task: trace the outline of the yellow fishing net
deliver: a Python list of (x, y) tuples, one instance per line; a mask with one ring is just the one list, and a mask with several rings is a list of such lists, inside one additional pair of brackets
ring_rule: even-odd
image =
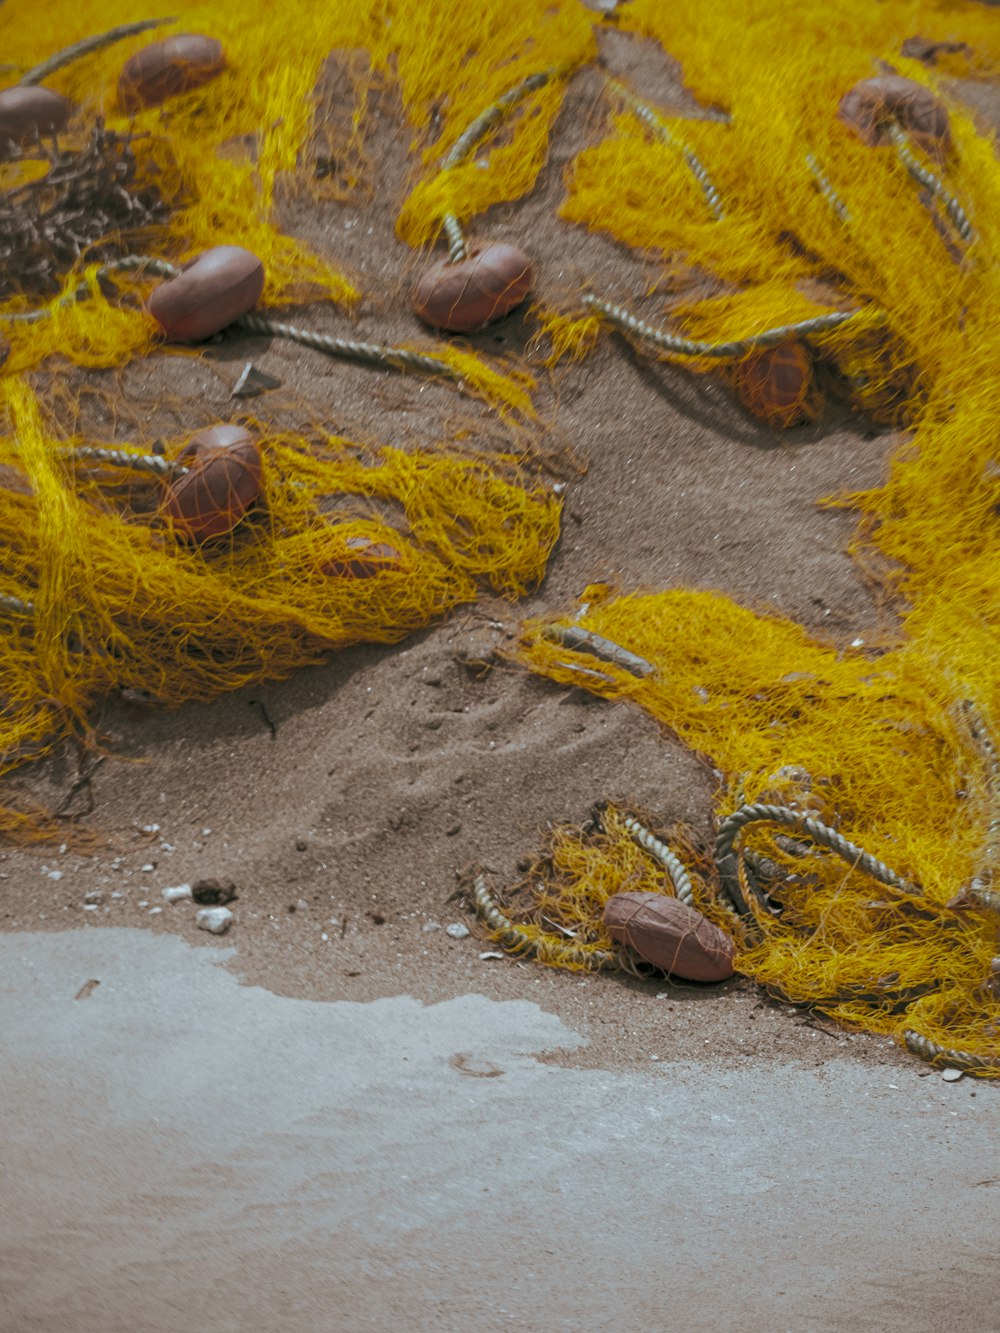
[[(157, 479), (130, 482), (126, 468), (90, 467), (72, 456), (87, 441), (53, 439), (30, 389), (17, 379), (4, 382), (0, 412), (0, 595), (18, 603), (0, 618), (0, 689), (4, 705), (0, 741), (6, 771), (27, 754), (39, 754), (67, 735), (86, 735), (86, 715), (94, 700), (114, 689), (135, 689), (169, 705), (204, 698), (317, 661), (325, 650), (358, 641), (393, 642), (489, 585), (503, 595), (520, 596), (540, 577), (558, 534), (559, 502), (549, 487), (532, 481), (514, 458), (471, 459), (445, 449), (436, 454), (395, 449), (365, 450), (333, 436), (310, 439), (249, 422), (263, 440), (264, 488), (256, 509), (232, 536), (200, 547), (180, 542), (155, 519), (162, 484)], [(390, 548), (393, 558), (371, 578), (342, 573), (361, 547)], [(10, 829), (22, 821), (10, 812), (2, 817)]]
[[(639, 249), (660, 252), (667, 278), (694, 272), (717, 279), (715, 295), (670, 304), (670, 326), (690, 337), (719, 343), (835, 310), (859, 309), (861, 318), (811, 339), (814, 355), (835, 363), (858, 410), (910, 427), (884, 487), (838, 500), (863, 514), (853, 553), (879, 575), (902, 609), (900, 635), (875, 653), (828, 647), (794, 625), (738, 607), (720, 595), (679, 591), (602, 598), (599, 590), (584, 592), (581, 612), (559, 621), (603, 636), (651, 664), (648, 676), (567, 648), (547, 625), (527, 625), (520, 659), (555, 680), (638, 703), (723, 772), (720, 818), (748, 802), (793, 806), (822, 820), (899, 873), (907, 888), (886, 886), (806, 840), (790, 844), (773, 828), (751, 841), (788, 876), (775, 914), (750, 903), (753, 920), (737, 930), (738, 968), (792, 1001), (814, 1004), (838, 1018), (907, 1039), (918, 1053), (985, 1073), (1000, 1073), (1000, 1013), (993, 959), (1000, 951), (1000, 899), (991, 893), (1000, 792), (990, 734), (1000, 719), (1000, 549), (998, 464), (1000, 172), (992, 141), (948, 92), (937, 71), (900, 55), (907, 37), (964, 41), (966, 76), (995, 75), (1000, 65), (1000, 33), (993, 13), (981, 5), (749, 3), (738, 17), (724, 3), (665, 5), (638, 0), (619, 11), (621, 27), (657, 42), (681, 63), (685, 84), (715, 117), (692, 120), (658, 107), (669, 135), (659, 136), (619, 98), (604, 142), (585, 149), (570, 169), (564, 216)], [(953, 143), (943, 167), (915, 154), (940, 188), (916, 181), (892, 146), (868, 148), (835, 114), (846, 89), (889, 68), (930, 88), (947, 106)], [(586, 934), (591, 949), (611, 948), (599, 911), (608, 889), (631, 888), (637, 849), (627, 840), (562, 831), (543, 895), (552, 922)], [(555, 352), (577, 353), (594, 334), (595, 318), (564, 310), (546, 314)], [(684, 152), (688, 147), (711, 178), (723, 207), (716, 217)], [(958, 234), (948, 200), (958, 201), (972, 235)], [(690, 358), (693, 371), (716, 369), (707, 358)]]
[[(361, 448), (318, 429), (304, 435), (247, 422), (262, 443), (263, 483), (260, 499), (232, 536), (195, 547), (173, 531), (163, 516), (164, 481), (82, 456), (100, 443), (74, 433), (74, 390), (55, 379), (28, 382), (27, 373), (69, 362), (83, 370), (119, 366), (157, 350), (163, 338), (142, 305), (155, 279), (141, 271), (105, 273), (84, 261), (45, 302), (10, 269), (0, 310), (0, 353), (10, 350), (0, 375), (0, 773), (68, 736), (88, 738), (88, 709), (103, 693), (130, 688), (168, 704), (203, 698), (316, 661), (331, 648), (358, 641), (392, 642), (487, 587), (516, 598), (540, 579), (558, 534), (560, 501), (522, 458), (531, 438), (513, 422), (505, 453), (465, 457), (447, 440), (434, 449)], [(344, 184), (321, 171), (323, 157), (353, 163), (363, 190), (371, 103), (380, 96), (407, 119), (422, 186), (404, 208), (407, 236), (418, 244), (437, 234), (441, 216), (420, 201), (452, 141), (512, 82), (558, 61), (580, 62), (594, 50), (591, 25), (574, 4), (527, 3), (513, 17), (496, 4), (471, 11), (456, 1), (430, 6), (415, 0), (317, 6), (301, 0), (248, 14), (236, 6), (180, 0), (164, 24), (87, 53), (46, 75), (43, 84), (71, 99), (75, 110), (58, 144), (65, 153), (83, 149), (97, 120), (130, 139), (137, 189), (153, 190), (164, 203), (159, 219), (111, 237), (118, 254), (146, 254), (178, 266), (215, 244), (238, 244), (259, 256), (267, 273), (262, 308), (310, 301), (313, 316), (328, 302), (350, 309), (362, 292), (333, 251), (321, 251), (281, 229), (281, 207), (292, 199), (335, 197)], [(7, 84), (72, 43), (151, 15), (145, 4), (59, 0), (44, 9), (14, 0), (0, 11), (0, 38)], [(119, 103), (118, 74), (132, 53), (177, 32), (209, 35), (222, 43), (227, 67), (201, 86), (129, 116)], [(467, 196), (473, 212), (531, 189), (565, 85), (557, 81), (528, 99), (489, 171), (477, 170)], [(506, 415), (531, 421), (533, 379), (527, 369), (487, 360), (464, 346), (421, 347), (467, 388)], [(33, 153), (0, 159), (0, 196), (41, 178), (47, 166)], [(39, 811), (0, 813), (0, 830), (36, 833), (50, 827)], [(140, 438), (120, 447), (141, 454), (151, 446)], [(365, 568), (365, 550), (390, 556)], [(175, 459), (186, 441), (178, 437), (166, 450)], [(44, 317), (28, 320), (3, 318), (33, 311)]]

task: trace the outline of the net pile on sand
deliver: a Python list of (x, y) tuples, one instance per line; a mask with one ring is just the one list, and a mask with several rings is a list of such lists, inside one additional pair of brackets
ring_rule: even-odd
[[(404, 441), (365, 449), (321, 430), (281, 431), (242, 416), (236, 440), (131, 440), (113, 449), (66, 429), (75, 419), (72, 387), (29, 375), (68, 362), (82, 369), (119, 366), (164, 347), (164, 322), (152, 290), (214, 246), (235, 246), (260, 260), (266, 279), (256, 318), (307, 300), (314, 329), (362, 295), (336, 261), (281, 231), (275, 217), (278, 196), (324, 198), (344, 187), (320, 162), (364, 160), (367, 105), (373, 88), (393, 91), (410, 119), (414, 159), (426, 155), (429, 179), (443, 153), (494, 97), (540, 60), (585, 58), (592, 50), (591, 25), (571, 10), (530, 3), (514, 19), (492, 4), (473, 22), (463, 6), (410, 3), (277, 6), (248, 18), (230, 5), (181, 3), (163, 23), (133, 23), (136, 5), (56, 2), (42, 14), (26, 4), (8, 3), (0, 16), (10, 89), (0, 91), (0, 198), (24, 226), (0, 257), (0, 347), (6, 355), (0, 382), (0, 670), (2, 772), (71, 735), (89, 739), (88, 710), (108, 691), (128, 688), (173, 705), (282, 675), (345, 643), (395, 641), (485, 588), (517, 598), (540, 579), (558, 535), (560, 500), (524, 458), (524, 421), (532, 416), (530, 375), (447, 343), (391, 349), (341, 340), (333, 351), (459, 381), (514, 421), (507, 452), (465, 457), (453, 442), (406, 451)], [(508, 145), (506, 170), (478, 171), (463, 214), (531, 188), (560, 95), (556, 85), (527, 100), (516, 132), (532, 142), (531, 159)], [(330, 53), (351, 53), (357, 84), (334, 91), (354, 108), (339, 140), (317, 114), (322, 77)], [(51, 827), (38, 811), (6, 810), (0, 827), (29, 836)], [(413, 204), (428, 237), (444, 224)], [(46, 114), (36, 133), (22, 130), (36, 105)], [(63, 61), (46, 58), (78, 42)], [(108, 42), (88, 42), (115, 25)]]
[[(659, 109), (665, 133), (620, 95), (609, 136), (581, 154), (570, 169), (564, 217), (661, 255), (667, 277), (692, 268), (717, 279), (717, 294), (673, 306), (666, 322), (677, 337), (722, 344), (838, 311), (858, 310), (855, 319), (804, 340), (811, 364), (827, 363), (860, 412), (907, 427), (886, 486), (836, 501), (857, 506), (863, 517), (853, 553), (879, 576), (901, 610), (901, 633), (879, 654), (830, 648), (793, 625), (743, 609), (722, 596), (680, 590), (605, 600), (583, 593), (586, 610), (559, 623), (602, 635), (651, 665), (643, 675), (568, 647), (551, 625), (527, 626), (521, 660), (553, 679), (638, 703), (719, 769), (726, 780), (718, 817), (755, 803), (798, 813), (797, 830), (757, 816), (747, 828), (742, 922), (709, 894), (705, 906), (735, 931), (738, 968), (794, 1002), (809, 1003), (845, 1021), (903, 1038), (917, 1054), (984, 1073), (1000, 1073), (999, 897), (993, 892), (1000, 791), (992, 733), (999, 716), (1000, 545), (997, 440), (1000, 340), (997, 323), (1000, 174), (993, 143), (951, 97), (937, 70), (900, 54), (912, 33), (966, 42), (962, 73), (996, 73), (1000, 50), (994, 16), (980, 6), (844, 5), (751, 3), (736, 22), (721, 2), (678, 7), (637, 0), (620, 10), (621, 27), (659, 42), (681, 65), (686, 84), (715, 117), (686, 120)], [(613, 947), (600, 915), (607, 894), (635, 887), (637, 851), (630, 840), (560, 831), (544, 889), (545, 916), (599, 952)], [(884, 143), (865, 143), (841, 103), (852, 87), (891, 71), (917, 83), (943, 114), (947, 135), (922, 142), (900, 130), (906, 114), (883, 114)], [(895, 888), (813, 842), (804, 821), (812, 815), (894, 871)], [(592, 304), (592, 313), (563, 311), (551, 318), (558, 351), (585, 351), (606, 311)], [(753, 864), (777, 877), (756, 895), (745, 884)], [(712, 360), (689, 353), (684, 362), (697, 372), (713, 369)], [(718, 191), (713, 210), (691, 155)]]
[[(1000, 840), (993, 726), (1000, 717), (996, 662), (1000, 583), (996, 418), (1000, 373), (997, 310), (1000, 177), (993, 145), (949, 94), (945, 76), (994, 77), (1000, 64), (1000, 35), (986, 6), (886, 3), (750, 0), (737, 17), (722, 0), (675, 5), (633, 0), (608, 20), (674, 56), (705, 115), (681, 118), (637, 88), (607, 81), (609, 127), (570, 164), (562, 217), (659, 259), (666, 287), (698, 274), (704, 287), (647, 321), (595, 281), (576, 306), (536, 311), (557, 360), (587, 352), (606, 327), (700, 373), (724, 373), (747, 408), (779, 428), (813, 417), (829, 392), (906, 433), (885, 486), (839, 500), (863, 516), (853, 550), (902, 608), (900, 633), (877, 655), (836, 649), (714, 594), (678, 590), (599, 600), (562, 623), (605, 636), (642, 660), (649, 670), (582, 655), (548, 626), (527, 627), (521, 660), (556, 680), (635, 700), (724, 773), (730, 908), (707, 887), (698, 900), (737, 936), (739, 968), (790, 999), (906, 1040), (924, 1056), (959, 1048), (968, 1067), (995, 1073), (1000, 1023), (992, 960), (1000, 950), (992, 880)], [(204, 548), (180, 541), (156, 500), (129, 508), (64, 458), (88, 443), (56, 438), (19, 375), (60, 354), (82, 367), (120, 365), (163, 341), (145, 307), (150, 269), (107, 280), (95, 266), (67, 275), (45, 319), (7, 322), (3, 594), (10, 612), (2, 626), (9, 754), (81, 727), (89, 700), (125, 681), (177, 702), (289, 669), (350, 638), (393, 638), (472, 592), (477, 576), (515, 594), (540, 576), (557, 531), (557, 501), (507, 459), (486, 464), (386, 450), (365, 462), (343, 442), (262, 436), (260, 497), (232, 538)], [(446, 239), (453, 259), (466, 263), (465, 227), (488, 206), (532, 191), (572, 72), (594, 58), (597, 15), (575, 1), (313, 4), (300, 0), (247, 18), (230, 6), (180, 3), (176, 30), (211, 36), (206, 68), (176, 96), (149, 106), (120, 72), (151, 40), (148, 32), (94, 52), (46, 80), (77, 107), (60, 142), (83, 153), (99, 117), (112, 134), (130, 133), (134, 185), (168, 205), (119, 244), (177, 267), (222, 241), (247, 248), (264, 263), (263, 311), (306, 300), (349, 308), (360, 296), (352, 278), (274, 225), (277, 192), (297, 189), (317, 198), (366, 188), (368, 95), (382, 85), (396, 90), (411, 125), (414, 185), (398, 216), (399, 236), (414, 246)], [(599, 913), (609, 893), (649, 886), (626, 826), (611, 815), (600, 833), (560, 833), (546, 911), (599, 951), (612, 948)], [(133, 6), (55, 1), (39, 19), (22, 2), (5, 5), (6, 60), (22, 72), (68, 41), (136, 17)], [(418, 348), (505, 413), (531, 413), (531, 377), (442, 342)], [(327, 495), (382, 495), (406, 510), (405, 531), (353, 512), (334, 524), (320, 502)], [(339, 142), (313, 116), (330, 51), (353, 113)], [(20, 189), (47, 169), (32, 150), (0, 166), (0, 188)], [(360, 559), (356, 542), (379, 552), (377, 578), (342, 578)], [(0, 320), (35, 304), (27, 291), (0, 304)], [(833, 831), (825, 844), (809, 836), (809, 817)]]

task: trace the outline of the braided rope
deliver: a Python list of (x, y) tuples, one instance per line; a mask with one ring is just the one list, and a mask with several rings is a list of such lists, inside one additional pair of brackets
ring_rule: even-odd
[(542, 631), (544, 638), (575, 651), (586, 652), (601, 660), (619, 667), (638, 677), (644, 677), (655, 673), (655, 666), (647, 660), (616, 643), (583, 627), (551, 624)]
[(843, 223), (849, 224), (852, 218), (846, 205), (837, 193), (834, 187), (812, 152), (807, 152), (805, 156), (805, 162), (816, 183), (820, 193)]
[(75, 449), (67, 451), (66, 456), (70, 461), (96, 461), (111, 466), (148, 474), (164, 480), (186, 475), (189, 469), (178, 463), (160, 455), (135, 453), (124, 450), (97, 446), (80, 446)]
[(695, 907), (694, 892), (690, 877), (684, 865), (669, 847), (636, 819), (630, 816), (624, 820), (624, 826), (635, 842), (658, 860), (665, 869), (676, 893), (677, 898), (687, 906)]
[[(96, 270), (95, 276), (98, 280), (118, 272), (135, 271), (141, 270), (160, 277), (169, 278), (177, 276), (180, 270), (166, 261), (155, 257), (137, 255), (109, 261)], [(51, 306), (34, 311), (15, 313), (0, 313), (0, 321), (31, 323), (39, 322), (52, 317), (55, 310), (64, 308), (90, 297), (93, 293), (92, 285), (84, 281), (72, 291), (62, 296)]]
[(994, 888), (997, 867), (1000, 862), (1000, 756), (984, 719), (973, 702), (965, 699), (960, 706), (960, 711), (973, 741), (980, 753), (986, 770), (989, 818), (975, 873), (966, 888), (968, 895), (980, 905), (992, 911), (1000, 913), (1000, 894)]
[(441, 170), (447, 170), (459, 164), (518, 103), (553, 80), (569, 74), (575, 68), (574, 64), (562, 63), (528, 76), (508, 90), (476, 117), (462, 133), (441, 161)]
[(622, 970), (622, 962), (614, 953), (600, 949), (587, 949), (567, 941), (560, 936), (550, 933), (531, 935), (523, 931), (504, 914), (489, 892), (482, 874), (478, 873), (474, 880), (471, 899), (476, 915), (497, 937), (497, 942), (511, 951), (530, 957), (544, 953), (547, 961), (572, 964), (591, 970)]
[(19, 81), (22, 86), (37, 84), (49, 75), (86, 55), (153, 28), (176, 22), (175, 16), (135, 21), (117, 26), (103, 33), (85, 38), (65, 48), (29, 70)]
[(957, 200), (947, 189), (939, 178), (919, 161), (912, 151), (908, 138), (898, 125), (890, 123), (887, 128), (899, 160), (917, 182), (925, 187), (942, 205), (961, 239), (967, 243), (973, 240), (974, 232), (968, 217)]
[(449, 263), (459, 263), (467, 257), (467, 244), (465, 236), (458, 219), (453, 214), (446, 214), (442, 220), (444, 229), (449, 242)]
[(787, 807), (765, 804), (751, 804), (743, 807), (724, 818), (719, 824), (714, 855), (723, 879), (735, 878), (736, 864), (736, 839), (749, 824), (757, 822), (776, 824), (794, 828), (819, 845), (825, 847), (850, 865), (880, 882), (905, 893), (917, 893), (918, 889), (885, 864), (818, 820)]
[(936, 1066), (952, 1068), (971, 1073), (983, 1073), (1000, 1071), (1000, 1057), (985, 1056), (943, 1046), (911, 1029), (906, 1029), (903, 1034), (905, 1045), (911, 1053)]
[(725, 216), (719, 192), (709, 172), (690, 146), (681, 138), (675, 134), (653, 107), (636, 96), (626, 85), (614, 78), (607, 78), (607, 85), (651, 131), (659, 141), (681, 153), (688, 167), (701, 189), (710, 212), (715, 220), (721, 220)]
[(411, 369), (457, 381), (462, 377), (455, 368), (436, 358), (402, 348), (335, 338), (317, 333), (295, 326), (274, 321), (255, 314), (247, 314), (236, 320), (235, 325), (249, 332), (282, 337), (326, 354), (399, 369)]
[[(509, 89), (475, 118), (466, 128), (440, 162), (440, 172), (447, 172), (460, 164), (517, 104), (555, 78), (568, 74), (575, 66), (564, 63), (530, 75)], [(467, 241), (458, 218), (451, 212), (442, 217), (442, 224), (449, 242), (449, 262), (455, 264), (466, 259), (468, 252)]]
[(866, 309), (843, 312), (831, 312), (796, 323), (774, 327), (738, 340), (721, 343), (713, 343), (690, 340), (645, 323), (625, 309), (588, 293), (583, 296), (583, 304), (602, 314), (621, 329), (653, 343), (674, 355), (728, 359), (737, 359), (756, 349), (771, 347), (795, 339), (829, 331), (872, 311)]

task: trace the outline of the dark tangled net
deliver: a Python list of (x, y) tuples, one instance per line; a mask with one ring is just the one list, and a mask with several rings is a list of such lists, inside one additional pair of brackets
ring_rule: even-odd
[(51, 164), (42, 178), (0, 193), (0, 300), (15, 294), (47, 297), (60, 289), (60, 277), (87, 251), (90, 259), (99, 260), (122, 254), (121, 233), (135, 231), (163, 219), (167, 210), (155, 187), (136, 184), (137, 165), (130, 136), (110, 131), (98, 120), (83, 147), (65, 148), (38, 143), (27, 150), (26, 156), (47, 161)]

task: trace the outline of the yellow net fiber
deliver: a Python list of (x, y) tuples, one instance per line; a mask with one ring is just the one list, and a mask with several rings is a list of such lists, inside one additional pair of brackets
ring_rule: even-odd
[[(618, 950), (602, 919), (607, 900), (617, 892), (672, 893), (660, 868), (631, 838), (622, 812), (609, 805), (600, 810), (599, 827), (592, 824), (584, 833), (576, 826), (557, 826), (551, 831), (546, 852), (528, 869), (522, 885), (530, 891), (531, 904), (527, 918), (516, 922), (513, 939), (509, 932), (505, 942), (510, 951), (528, 953), (540, 963), (575, 971), (597, 970), (607, 966), (609, 957), (624, 970), (647, 974), (651, 969)], [(699, 907), (731, 927), (731, 917), (721, 911), (696, 876), (693, 883)]]
[[(73, 465), (66, 454), (85, 441), (52, 439), (31, 390), (19, 379), (3, 381), (0, 507), (0, 594), (26, 604), (23, 613), (0, 616), (0, 696), (4, 701), (0, 740), (4, 771), (68, 735), (85, 735), (87, 710), (97, 698), (119, 687), (140, 690), (167, 704), (205, 698), (266, 677), (282, 677), (333, 648), (357, 641), (393, 642), (460, 602), (474, 598), (482, 582), (509, 597), (521, 596), (541, 576), (558, 533), (559, 501), (549, 488), (531, 480), (512, 458), (473, 459), (450, 452), (431, 454), (384, 448), (372, 456), (331, 435), (317, 443), (250, 423), (264, 440), (264, 504), (228, 538), (203, 547), (187, 546), (153, 518), (159, 482), (135, 483), (136, 502), (129, 507), (117, 500), (123, 470)], [(332, 575), (328, 570), (351, 559), (357, 539), (388, 544), (399, 556), (373, 578)], [(18, 827), (19, 817), (7, 811), (0, 827)]]
[[(717, 186), (724, 213), (715, 221), (681, 151), (655, 139), (641, 117), (616, 113), (604, 143), (583, 150), (569, 172), (564, 217), (661, 255), (666, 278), (693, 271), (718, 279), (718, 293), (670, 308), (670, 327), (693, 337), (721, 343), (831, 309), (864, 309), (861, 320), (812, 339), (815, 352), (840, 366), (859, 408), (890, 419), (903, 408), (910, 431), (884, 486), (835, 501), (859, 508), (864, 518), (852, 551), (884, 579), (902, 607), (902, 630), (881, 655), (836, 649), (771, 616), (755, 614), (716, 594), (675, 591), (602, 600), (596, 589), (584, 593), (585, 612), (560, 624), (582, 626), (649, 660), (655, 671), (644, 678), (551, 641), (539, 623), (527, 626), (521, 660), (558, 681), (638, 703), (721, 770), (726, 783), (719, 816), (749, 802), (803, 803), (802, 781), (813, 813), (905, 877), (912, 890), (888, 889), (819, 848), (792, 857), (776, 832), (754, 834), (750, 843), (795, 877), (780, 891), (781, 915), (754, 909), (755, 923), (739, 940), (737, 967), (780, 994), (876, 1031), (919, 1038), (970, 1053), (980, 1072), (1000, 1073), (1000, 1012), (990, 968), (1000, 949), (1000, 916), (982, 904), (947, 905), (977, 874), (988, 884), (994, 867), (982, 861), (998, 799), (987, 756), (963, 721), (962, 700), (971, 700), (990, 726), (1000, 722), (1000, 549), (997, 441), (1000, 171), (993, 146), (925, 65), (899, 57), (903, 40), (912, 35), (967, 41), (978, 73), (996, 73), (1000, 59), (995, 17), (980, 5), (823, 4), (752, 0), (736, 21), (723, 2), (671, 6), (637, 0), (621, 10), (620, 26), (657, 41), (681, 63), (687, 87), (725, 119), (691, 121), (662, 112), (676, 138), (691, 146)], [(971, 240), (957, 236), (940, 195), (936, 204), (917, 184), (892, 147), (867, 148), (837, 116), (838, 101), (853, 84), (880, 72), (879, 60), (931, 89), (947, 105), (953, 143), (943, 168), (923, 158), (971, 220)], [(548, 908), (558, 925), (598, 918), (590, 863)], [(622, 883), (635, 851), (606, 846), (600, 876)], [(571, 316), (547, 318), (566, 350), (574, 350)], [(580, 858), (587, 839), (562, 832), (557, 840), (564, 861), (567, 836)]]
[[(155, 182), (172, 209), (167, 222), (144, 230), (131, 248), (182, 263), (215, 244), (239, 244), (257, 254), (266, 268), (265, 307), (320, 297), (349, 306), (360, 296), (354, 281), (334, 261), (280, 231), (275, 217), (279, 192), (323, 194), (312, 157), (319, 80), (329, 53), (362, 49), (369, 54), (369, 84), (394, 88), (429, 161), (438, 157), (485, 107), (517, 80), (557, 62), (579, 63), (593, 52), (592, 24), (573, 0), (555, 6), (538, 0), (520, 7), (515, 16), (496, 3), (471, 9), (455, 0), (430, 7), (419, 0), (320, 6), (302, 0), (256, 13), (251, 23), (236, 6), (185, 1), (168, 7), (177, 21), (91, 54), (51, 75), (45, 84), (73, 99), (79, 109), (63, 143), (73, 143), (98, 114), (115, 130), (134, 129), (140, 182)], [(14, 344), (10, 370), (32, 369), (57, 352), (86, 367), (118, 364), (151, 350), (157, 330), (144, 312), (113, 308), (95, 292), (94, 299), (43, 324), (4, 324), (2, 316), (32, 304), (19, 298), (0, 305), (0, 326)], [(534, 94), (493, 137), (488, 171), (473, 164), (456, 168), (456, 209), (463, 217), (529, 191), (546, 154), (549, 128), (561, 104), (564, 81), (557, 80)], [(129, 118), (117, 103), (117, 76), (131, 52), (174, 32), (206, 33), (222, 41), (228, 68), (203, 86)], [(135, 3), (54, 3), (42, 14), (24, 1), (12, 0), (0, 14), (6, 61), (15, 71), (26, 69), (65, 45), (148, 13)], [(456, 349), (441, 349), (441, 359), (460, 367), (466, 384), (502, 409), (526, 412), (531, 381)], [(404, 207), (399, 230), (414, 244), (430, 240), (441, 226), (436, 195), (452, 193), (429, 180)], [(11, 188), (38, 171), (36, 162), (0, 163), (0, 190)], [(356, 99), (353, 138), (364, 134), (363, 86), (334, 90)], [(70, 276), (65, 291), (73, 291), (79, 278)], [(434, 116), (437, 136), (428, 145)]]
[[(903, 610), (899, 632), (878, 656), (839, 651), (791, 625), (709, 593), (674, 591), (592, 601), (580, 623), (644, 656), (656, 669), (645, 679), (570, 653), (529, 626), (522, 660), (556, 680), (635, 700), (723, 771), (722, 815), (746, 801), (799, 799), (799, 769), (821, 816), (910, 881), (909, 890), (886, 888), (819, 850), (794, 859), (776, 835), (753, 832), (754, 845), (794, 874), (781, 917), (761, 913), (739, 942), (739, 967), (786, 996), (894, 1036), (905, 1030), (991, 1058), (1000, 1055), (997, 1003), (987, 980), (998, 943), (997, 918), (980, 907), (945, 905), (977, 872), (996, 801), (983, 756), (957, 710), (967, 698), (991, 724), (999, 724), (1000, 548), (996, 405), (1000, 398), (1000, 171), (993, 146), (941, 80), (949, 69), (988, 79), (1000, 71), (1000, 34), (990, 8), (974, 3), (748, 0), (737, 17), (723, 0), (633, 0), (614, 16), (619, 27), (673, 55), (707, 115), (692, 119), (660, 106), (660, 134), (620, 90), (608, 89), (608, 132), (570, 165), (563, 217), (657, 258), (667, 290), (711, 279), (709, 293), (662, 309), (673, 330), (718, 343), (829, 311), (861, 310), (860, 318), (808, 340), (815, 356), (835, 366), (856, 408), (909, 429), (884, 487), (839, 499), (862, 513), (853, 554), (879, 573)], [(14, 756), (83, 730), (90, 700), (123, 683), (175, 702), (292, 669), (332, 645), (367, 637), (388, 641), (473, 593), (479, 578), (514, 596), (541, 575), (558, 527), (557, 501), (513, 464), (383, 450), (375, 461), (338, 442), (264, 434), (266, 508), (228, 541), (200, 550), (181, 546), (140, 509), (112, 503), (109, 487), (70, 470), (19, 374), (60, 351), (81, 366), (118, 365), (154, 345), (148, 317), (95, 296), (38, 325), (8, 326), (13, 348), (3, 383), (8, 424), (0, 455), (9, 483), (0, 492), (0, 595), (32, 603), (31, 614), (1, 617), (5, 755)], [(366, 51), (369, 90), (397, 95), (411, 129), (415, 172), (396, 229), (413, 246), (433, 242), (447, 213), (463, 221), (534, 188), (567, 83), (555, 77), (500, 119), (470, 157), (443, 171), (440, 164), (473, 121), (529, 75), (593, 58), (593, 18), (577, 0), (427, 4), (420, 0), (316, 6), (297, 0), (247, 19), (238, 8), (180, 0), (174, 31), (206, 32), (223, 40), (229, 68), (218, 80), (137, 117), (139, 167), (171, 203), (169, 219), (142, 235), (143, 249), (180, 262), (214, 243), (243, 243), (265, 261), (270, 306), (318, 297), (348, 306), (360, 293), (336, 260), (281, 232), (275, 217), (284, 192), (324, 192), (314, 173), (317, 92), (328, 52)], [(947, 107), (953, 144), (939, 164), (914, 147), (867, 147), (836, 114), (844, 92), (889, 67), (926, 87)], [(7, 60), (22, 70), (73, 39), (138, 16), (138, 5), (54, 2), (39, 17), (25, 0), (8, 0), (0, 15)], [(619, 832), (576, 852), (572, 834), (559, 834), (560, 895), (546, 910), (589, 921), (605, 888), (640, 873), (638, 854)], [(124, 58), (153, 38), (146, 33), (55, 74), (49, 82), (81, 104), (70, 137), (95, 113), (124, 129), (114, 90)], [(532, 379), (457, 348), (439, 352), (490, 402), (528, 413)], [(317, 567), (345, 556), (351, 535), (398, 546), (402, 566), (363, 583), (316, 577)], [(554, 356), (586, 354), (599, 327), (595, 315), (540, 309)], [(968, 44), (938, 68), (901, 56), (903, 41), (913, 36)], [(357, 152), (367, 130), (361, 73), (343, 91), (355, 101), (343, 149)], [(36, 165), (0, 164), (0, 188), (10, 188)], [(405, 511), (403, 536), (365, 502)], [(330, 495), (355, 496), (340, 514), (321, 509)], [(573, 881), (594, 885), (574, 908)], [(691, 163), (711, 177), (717, 208)]]

